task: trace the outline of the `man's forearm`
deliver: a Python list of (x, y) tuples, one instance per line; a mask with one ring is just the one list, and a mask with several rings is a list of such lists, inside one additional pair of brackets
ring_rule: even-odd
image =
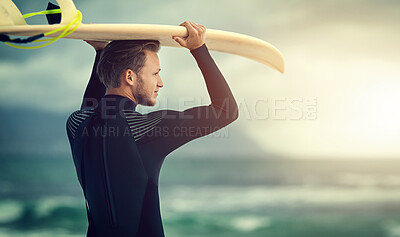
[(85, 91), (81, 108), (82, 109), (90, 107), (95, 107), (101, 98), (104, 96), (106, 89), (103, 83), (100, 81), (98, 76), (96, 72), (96, 69), (102, 50), (96, 50), (96, 56), (92, 71), (91, 76)]
[(195, 58), (198, 65), (202, 73), (206, 83), (207, 89), (211, 99), (212, 105), (224, 111), (228, 114), (230, 118), (235, 119), (238, 115), (238, 107), (233, 95), (224, 77), (217, 66), (210, 54), (205, 44), (202, 45), (202, 46), (194, 50), (190, 51)]

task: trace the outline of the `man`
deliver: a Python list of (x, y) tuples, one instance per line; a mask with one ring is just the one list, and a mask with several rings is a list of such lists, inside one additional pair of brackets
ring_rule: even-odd
[[(88, 42), (94, 46), (97, 52), (94, 68), (84, 96), (81, 110), (74, 112), (67, 121), (67, 132), (79, 181), (84, 192), (89, 224), (87, 236), (164, 236), (159, 204), (158, 187), (158, 179), (160, 170), (165, 157), (174, 150), (193, 139), (209, 134), (235, 121), (238, 116), (238, 107), (226, 81), (211, 57), (205, 44), (206, 27), (187, 21), (180, 25), (185, 26), (189, 35), (184, 38), (172, 36), (180, 45), (190, 50), (196, 61), (203, 75), (211, 101), (210, 105), (190, 108), (182, 112), (171, 110), (161, 110), (145, 114), (136, 113), (135, 108), (138, 104), (151, 106), (155, 105), (159, 90), (164, 86), (159, 74), (160, 68), (158, 56), (159, 42), (151, 40), (113, 41), (108, 44), (104, 43)], [(181, 83), (190, 83), (189, 79)]]

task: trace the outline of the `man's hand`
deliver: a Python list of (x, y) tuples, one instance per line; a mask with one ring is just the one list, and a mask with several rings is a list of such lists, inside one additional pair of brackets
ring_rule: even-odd
[(107, 41), (94, 41), (84, 40), (84, 41), (92, 46), (96, 51), (101, 50), (102, 50), (107, 46), (109, 42)]
[(184, 22), (179, 25), (181, 26), (185, 26), (188, 32), (188, 36), (183, 38), (178, 36), (172, 36), (173, 39), (178, 42), (181, 46), (190, 49), (188, 50), (193, 50), (201, 46), (205, 43), (206, 33), (205, 35), (206, 30), (206, 27), (202, 25), (199, 25), (195, 23), (187, 21)]

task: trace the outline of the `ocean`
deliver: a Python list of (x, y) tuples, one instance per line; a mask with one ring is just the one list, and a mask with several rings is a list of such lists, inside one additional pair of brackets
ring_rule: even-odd
[[(239, 159), (206, 157), (202, 158), (178, 157), (167, 157), (161, 171), (159, 184), (160, 202), (165, 234), (168, 237), (199, 236), (220, 237), (225, 236), (268, 237), (318, 237), (400, 237), (400, 160), (344, 160), (305, 160), (246, 158)], [(34, 237), (61, 236), (59, 237), (85, 236), (87, 224), (83, 195), (76, 178), (72, 158), (68, 155), (60, 157), (36, 157), (16, 156), (0, 157), (0, 237), (19, 236)]]

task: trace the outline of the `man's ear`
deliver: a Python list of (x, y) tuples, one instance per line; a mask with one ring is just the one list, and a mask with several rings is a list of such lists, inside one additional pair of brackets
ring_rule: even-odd
[(124, 82), (128, 85), (133, 86), (136, 81), (137, 74), (130, 69), (127, 69), (123, 75), (123, 78), (122, 78)]

